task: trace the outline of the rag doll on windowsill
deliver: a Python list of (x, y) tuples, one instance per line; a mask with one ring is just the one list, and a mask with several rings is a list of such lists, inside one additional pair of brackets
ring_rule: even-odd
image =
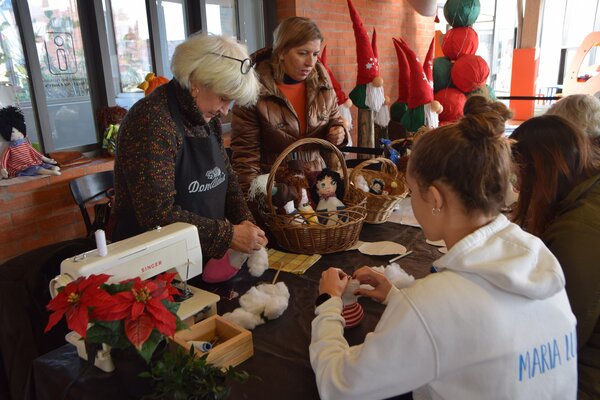
[(60, 168), (56, 165), (56, 161), (45, 156), (33, 148), (26, 136), (26, 128), (24, 116), (18, 108), (13, 106), (9, 106), (0, 109), (0, 133), (5, 140), (9, 141), (9, 145), (5, 150), (0, 161), (0, 176), (5, 179), (15, 177), (23, 176), (46, 175), (60, 175)]

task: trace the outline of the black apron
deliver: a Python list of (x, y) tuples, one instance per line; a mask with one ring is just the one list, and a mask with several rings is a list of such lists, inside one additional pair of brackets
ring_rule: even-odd
[[(176, 82), (173, 80), (168, 83), (167, 91), (169, 111), (176, 124), (178, 136), (182, 138), (182, 145), (177, 155), (175, 170), (175, 184), (176, 194), (174, 203), (183, 209), (211, 219), (224, 219), (226, 198), (228, 183), (228, 175), (226, 166), (216, 134), (210, 132), (207, 125), (208, 137), (186, 137), (175, 90)], [(116, 241), (136, 235), (145, 231), (138, 223), (134, 213), (125, 213), (125, 215), (119, 215), (112, 239)]]
[(225, 207), (228, 183), (228, 176), (225, 161), (222, 154), (217, 136), (209, 131), (208, 137), (189, 137), (185, 134), (175, 91), (175, 81), (171, 81), (167, 90), (170, 113), (177, 126), (178, 135), (183, 138), (183, 143), (177, 158), (175, 169), (175, 186), (176, 190), (175, 203), (183, 209), (211, 219), (225, 219)]

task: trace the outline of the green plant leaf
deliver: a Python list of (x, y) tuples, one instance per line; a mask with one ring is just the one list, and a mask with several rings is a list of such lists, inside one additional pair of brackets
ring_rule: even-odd
[(249, 374), (244, 371), (238, 371), (233, 367), (222, 369), (207, 362), (208, 354), (196, 358), (193, 346), (188, 350), (178, 347), (176, 351), (172, 353), (167, 352), (163, 355), (162, 359), (153, 364), (151, 374), (155, 383), (153, 393), (145, 398), (150, 399), (160, 399), (164, 398), (179, 399), (215, 400), (224, 399), (230, 394), (230, 389), (227, 385), (227, 377), (243, 383), (248, 379)]

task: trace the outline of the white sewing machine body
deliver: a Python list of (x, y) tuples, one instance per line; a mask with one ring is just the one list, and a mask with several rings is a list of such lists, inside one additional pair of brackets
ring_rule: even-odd
[[(177, 272), (179, 280), (183, 282), (202, 274), (202, 254), (197, 229), (194, 225), (181, 222), (176, 222), (109, 245), (105, 256), (100, 256), (99, 250), (95, 249), (67, 259), (61, 263), (61, 274), (50, 282), (50, 292), (54, 297), (57, 287), (63, 286), (81, 276), (104, 274), (112, 276), (108, 282), (113, 283), (137, 277), (147, 279), (173, 269)], [(194, 295), (181, 303), (178, 314), (182, 320), (190, 317), (201, 311), (206, 307), (213, 306), (213, 311), (207, 314), (212, 316), (216, 311), (215, 305), (220, 296), (189, 286)]]

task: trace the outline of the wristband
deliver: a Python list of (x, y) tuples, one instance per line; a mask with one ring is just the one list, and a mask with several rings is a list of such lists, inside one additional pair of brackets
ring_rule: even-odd
[(316, 298), (315, 303), (315, 307), (317, 307), (321, 305), (323, 303), (328, 300), (332, 297), (329, 293), (322, 293)]

